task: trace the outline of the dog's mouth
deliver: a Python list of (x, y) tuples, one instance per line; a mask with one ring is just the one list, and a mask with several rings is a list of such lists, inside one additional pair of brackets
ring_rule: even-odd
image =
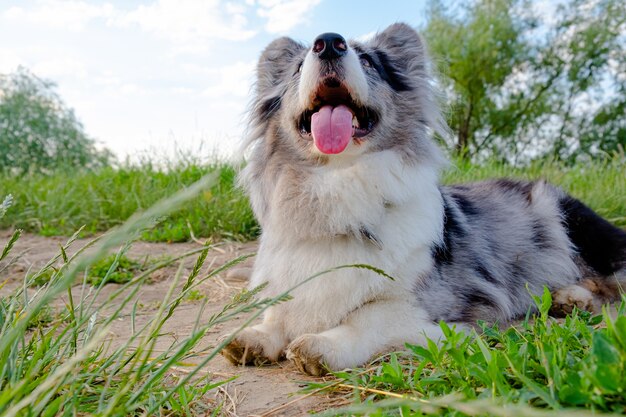
[(303, 112), (298, 120), (298, 128), (303, 137), (308, 138), (312, 137), (318, 149), (322, 152), (328, 154), (334, 154), (342, 152), (352, 140), (359, 145), (374, 128), (378, 121), (378, 115), (373, 109), (358, 105), (352, 98), (347, 88), (338, 80), (334, 78), (326, 78), (320, 85), (316, 92), (309, 109)]

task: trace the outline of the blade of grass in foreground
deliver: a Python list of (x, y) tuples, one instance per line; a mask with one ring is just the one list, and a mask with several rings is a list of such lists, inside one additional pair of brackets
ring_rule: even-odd
[[(110, 324), (124, 315), (124, 306), (133, 305), (131, 316), (133, 323), (139, 291), (149, 274), (142, 274), (103, 301), (98, 299), (102, 285), (94, 290), (83, 280), (82, 296), (67, 305), (68, 311), (45, 323), (33, 325), (51, 301), (74, 284), (79, 274), (114, 248), (123, 245), (118, 257), (129, 247), (123, 243), (134, 238), (157, 217), (181, 204), (210, 185), (213, 179), (209, 177), (130, 220), (124, 225), (97, 240), (88, 254), (79, 249), (77, 256), (68, 257), (65, 252), (72, 242), (60, 249), (60, 254), (42, 269), (51, 275), (50, 282), (34, 294), (30, 294), (27, 284), (0, 300), (0, 414), (9, 416), (28, 415), (71, 415), (80, 414), (120, 416), (148, 413), (175, 415), (189, 415), (196, 410), (200, 414), (216, 405), (200, 404), (203, 394), (227, 381), (209, 382), (211, 376), (196, 377), (201, 366), (193, 368), (185, 386), (172, 379), (171, 367), (196, 356), (196, 347), (210, 329), (227, 314), (230, 318), (240, 312), (263, 308), (250, 298), (245, 303), (233, 304), (204, 324), (196, 326), (192, 334), (173, 344), (163, 353), (155, 354), (155, 343), (164, 325), (190, 291), (201, 281), (215, 275), (198, 278), (210, 247), (203, 248), (194, 268), (180, 292), (175, 294), (176, 282), (180, 280), (181, 268), (158, 312), (143, 327), (132, 326), (134, 332), (121, 346), (114, 348), (105, 342)], [(152, 271), (182, 260), (178, 258), (158, 265)], [(60, 268), (52, 269), (56, 260), (64, 261)], [(199, 251), (192, 251), (184, 256), (194, 255)], [(103, 281), (113, 272), (111, 267)]]
[(94, 247), (93, 253), (79, 258), (72, 264), (68, 268), (64, 274), (43, 292), (25, 313), (23, 317), (18, 320), (8, 334), (0, 340), (0, 358), (5, 356), (10, 342), (24, 332), (28, 324), (38, 312), (56, 296), (70, 287), (75, 280), (79, 271), (83, 271), (97, 260), (102, 258), (112, 249), (129, 240), (133, 240), (141, 230), (145, 229), (159, 217), (181, 205), (214, 183), (215, 175), (205, 177), (191, 186), (162, 201), (145, 211), (134, 215), (120, 227), (114, 229), (101, 239)]

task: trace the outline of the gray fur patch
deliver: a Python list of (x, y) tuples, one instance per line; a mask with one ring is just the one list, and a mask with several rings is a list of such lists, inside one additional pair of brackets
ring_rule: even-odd
[(532, 303), (530, 293), (539, 294), (545, 284), (552, 289), (574, 284), (579, 278), (580, 272), (573, 259), (574, 252), (560, 218), (559, 201), (563, 194), (560, 190), (543, 182), (529, 182), (496, 180), (441, 188), (446, 208), (444, 239), (433, 247), (435, 265), (430, 276), (416, 285), (416, 295), (434, 320), (471, 322), (478, 319), (505, 322), (524, 314)]

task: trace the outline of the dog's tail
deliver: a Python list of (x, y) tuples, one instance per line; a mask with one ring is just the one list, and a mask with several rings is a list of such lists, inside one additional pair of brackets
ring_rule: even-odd
[(578, 200), (570, 196), (564, 196), (560, 201), (560, 207), (563, 217), (563, 221), (569, 238), (575, 247), (583, 261), (594, 271), (603, 276), (610, 276), (626, 267), (626, 231), (619, 229), (597, 214), (591, 209)]

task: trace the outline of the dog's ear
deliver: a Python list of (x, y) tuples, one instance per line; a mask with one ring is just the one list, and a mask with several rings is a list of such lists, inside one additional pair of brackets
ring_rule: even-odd
[(297, 61), (298, 56), (304, 51), (305, 47), (301, 44), (287, 37), (282, 37), (275, 40), (268, 45), (263, 52), (257, 65), (257, 70), (256, 93), (258, 106), (256, 110), (257, 116), (263, 119), (268, 119), (280, 106), (280, 100), (288, 83), (287, 81), (297, 69), (299, 64)]
[(395, 23), (376, 35), (368, 42), (376, 52), (384, 68), (391, 78), (391, 85), (397, 90), (408, 90), (412, 89), (411, 78), (423, 76), (427, 57), (424, 44), (419, 34), (409, 25), (402, 23)]

